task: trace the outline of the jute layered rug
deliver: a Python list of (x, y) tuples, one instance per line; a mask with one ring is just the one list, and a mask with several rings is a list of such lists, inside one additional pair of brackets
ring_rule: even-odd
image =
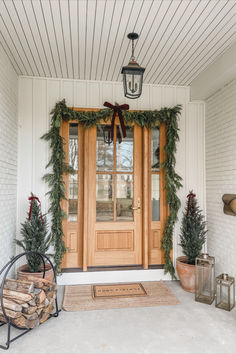
[(66, 286), (63, 301), (63, 309), (66, 311), (81, 311), (105, 309), (125, 308), (136, 307), (147, 307), (169, 305), (175, 305), (180, 304), (178, 300), (166, 285), (161, 281), (156, 282), (150, 282), (118, 284), (88, 285), (76, 285)]

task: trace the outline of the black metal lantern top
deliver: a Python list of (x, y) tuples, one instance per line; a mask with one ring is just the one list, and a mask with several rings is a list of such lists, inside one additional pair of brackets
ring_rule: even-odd
[(132, 55), (130, 59), (130, 61), (128, 65), (123, 67), (121, 72), (123, 75), (123, 79), (124, 91), (125, 97), (132, 99), (139, 98), (142, 92), (143, 74), (146, 68), (142, 68), (135, 60), (134, 53), (134, 40), (135, 40), (139, 37), (137, 33), (129, 33), (127, 37), (132, 40)]

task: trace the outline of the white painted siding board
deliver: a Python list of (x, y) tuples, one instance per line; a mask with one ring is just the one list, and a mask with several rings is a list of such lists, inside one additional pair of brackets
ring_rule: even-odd
[(155, 34), (160, 24), (157, 19), (161, 18), (161, 14), (169, 4), (168, 0), (162, 7), (162, 1), (158, 0), (159, 1), (149, 2), (148, 6), (142, 7), (142, 12), (138, 19), (135, 30), (138, 33), (143, 33), (137, 41), (135, 47), (135, 54), (137, 57), (139, 63), (143, 65), (142, 61), (144, 57), (145, 50), (147, 50), (152, 42)]
[(104, 103), (106, 101), (110, 103), (114, 104), (113, 93), (113, 85), (110, 83), (105, 83), (101, 84), (101, 102)]
[(109, 37), (109, 33), (111, 25), (111, 21), (112, 21), (114, 14), (115, 3), (108, 1), (107, 0), (106, 5), (104, 21), (105, 26), (103, 28), (102, 33), (101, 46), (102, 46), (100, 51), (97, 65), (97, 75), (95, 79), (97, 80), (101, 80), (102, 75), (103, 67), (104, 62), (106, 53), (106, 47), (107, 41)]
[[(176, 171), (182, 178), (181, 182), (183, 187), (179, 190), (178, 195), (180, 199), (181, 203), (181, 207), (179, 211), (178, 216), (179, 222), (175, 225), (173, 245), (174, 261), (176, 257), (182, 255), (182, 250), (179, 244), (180, 227), (181, 225), (182, 215), (185, 205), (186, 196), (187, 192), (186, 187), (186, 176), (187, 172), (186, 155), (186, 119), (189, 118), (186, 111), (188, 105), (188, 101), (186, 98), (186, 92), (189, 89), (183, 88), (176, 88), (176, 102), (182, 105), (182, 109), (181, 114), (179, 117), (179, 142), (177, 143), (176, 162)], [(173, 94), (170, 95), (173, 96)]]
[(171, 12), (169, 15), (169, 20), (168, 24), (162, 33), (160, 33), (160, 37), (157, 42), (152, 44), (154, 45), (151, 47), (151, 54), (146, 64), (147, 69), (145, 73), (145, 77), (149, 80), (158, 67), (159, 69), (159, 64), (161, 59), (159, 53), (163, 56), (165, 56), (166, 50), (166, 44), (170, 43), (172, 35), (176, 36), (177, 33), (179, 33), (179, 23), (181, 19), (186, 21), (185, 12), (189, 4), (189, 1), (185, 1), (183, 2), (179, 1), (175, 1), (172, 8), (170, 8)]
[[(128, 1), (124, 2), (124, 6), (122, 8), (122, 14), (120, 20), (120, 21), (116, 34), (114, 38), (113, 45), (109, 62), (109, 65), (106, 76), (106, 80), (112, 80), (112, 75), (113, 77), (114, 70), (117, 70), (117, 63), (119, 54), (120, 56), (120, 51), (124, 43), (128, 41), (127, 36), (127, 29), (130, 18), (131, 13), (134, 7), (134, 1)], [(122, 16), (125, 14), (129, 14), (129, 16)], [(117, 55), (118, 52), (118, 56)]]
[[(198, 47), (185, 64), (182, 68), (179, 74), (178, 79), (182, 82), (187, 82), (193, 75), (194, 70), (198, 65), (199, 69), (195, 72), (197, 73), (202, 71), (204, 67), (206, 67), (208, 62), (206, 59), (209, 53), (220, 52), (225, 50), (231, 42), (230, 38), (227, 38), (227, 33), (233, 28), (235, 28), (235, 15), (233, 14), (230, 20), (226, 18), (219, 19), (219, 22), (212, 28), (210, 33), (204, 38), (202, 40), (198, 45)], [(222, 45), (218, 45), (219, 39), (220, 37), (222, 40)], [(236, 37), (235, 32), (232, 39), (234, 40)], [(224, 33), (222, 36), (221, 34), (224, 28)], [(212, 61), (211, 57), (207, 60)]]
[(72, 42), (70, 26), (70, 22), (69, 2), (67, 1), (61, 1), (60, 0), (59, 5), (61, 9), (61, 20), (62, 30), (64, 35), (64, 39), (65, 43), (64, 42), (67, 61), (68, 74), (68, 78), (74, 78), (74, 64), (72, 48)]
[(152, 109), (154, 109), (158, 110), (162, 108), (162, 87), (160, 86), (153, 85), (151, 92), (152, 98)]
[(62, 98), (65, 98), (66, 100), (66, 104), (71, 107), (75, 106), (74, 105), (74, 84), (73, 80), (62, 80), (62, 93), (61, 91)]
[(30, 57), (32, 60), (35, 68), (35, 72), (37, 76), (45, 76), (45, 73), (37, 51), (31, 29), (28, 22), (27, 17), (25, 14), (24, 6), (22, 2), (18, 1), (19, 2), (14, 2), (14, 4), (22, 25), (22, 30), (23, 30), (29, 46), (27, 45), (26, 41), (24, 41), (24, 45), (29, 48), (30, 54), (29, 52)]
[(102, 0), (99, 1), (99, 6), (97, 6), (97, 12), (95, 26), (94, 36), (93, 40), (96, 45), (93, 46), (93, 54), (90, 61), (92, 65), (90, 67), (90, 74), (89, 79), (91, 80), (95, 80), (96, 78), (96, 74), (98, 61), (100, 53), (100, 51), (104, 49), (104, 44), (101, 40), (103, 24), (104, 24), (104, 15), (106, 3), (106, 1)]
[(175, 87), (169, 86), (171, 87), (163, 87), (162, 90), (162, 101), (163, 107), (169, 105), (173, 106), (177, 104), (176, 99), (176, 92)]
[(124, 0), (120, 0), (122, 1), (117, 1), (115, 4), (114, 12), (112, 13), (113, 19), (109, 30), (109, 34), (108, 41), (105, 47), (105, 54), (103, 63), (101, 76), (101, 80), (107, 80), (109, 73), (110, 67), (110, 63), (112, 59), (114, 51), (114, 49), (116, 54), (115, 45), (116, 47), (118, 43), (117, 40), (117, 34), (118, 34), (121, 23), (120, 24), (124, 11), (124, 7), (125, 3)]
[(47, 151), (48, 147), (46, 142), (40, 138), (47, 131), (48, 127), (48, 118), (47, 95), (47, 81), (42, 79), (33, 79), (33, 91), (34, 93), (33, 100), (34, 111), (33, 120), (33, 174), (34, 178), (33, 179), (32, 192), (38, 196), (41, 201), (42, 205), (43, 212), (45, 212), (46, 207), (45, 203), (45, 199), (46, 189), (45, 183), (42, 183), (42, 172), (45, 171), (45, 167), (48, 162), (47, 159)]
[[(166, 64), (171, 60), (172, 56), (177, 49), (179, 45), (179, 41), (183, 40), (184, 36), (188, 34), (192, 24), (190, 20), (194, 13), (198, 9), (199, 1), (185, 1), (185, 8), (178, 24), (177, 25), (175, 30), (170, 34), (168, 38), (163, 44), (162, 50), (159, 50), (156, 56), (156, 60), (158, 64), (158, 66), (148, 74), (151, 82), (158, 82), (157, 79), (160, 75), (163, 75), (166, 68)], [(150, 69), (148, 68), (148, 73)]]
[(14, 37), (14, 34), (20, 43), (20, 46), (18, 46), (19, 51), (26, 62), (26, 65), (28, 65), (28, 72), (33, 75), (38, 75), (38, 73), (34, 62), (25, 36), (20, 23), (16, 12), (14, 6), (13, 2), (9, 1), (5, 2), (0, 2), (0, 12), (5, 19), (9, 23), (11, 30), (11, 32)]
[[(139, 99), (132, 100), (128, 100), (129, 102), (136, 103), (137, 101), (137, 108), (135, 109), (144, 110), (149, 110), (151, 108), (150, 97), (150, 86), (148, 85), (143, 85), (142, 94)], [(132, 108), (132, 103), (131, 106)]]
[(148, 14), (150, 7), (150, 3), (143, 7), (143, 2), (139, 1), (138, 2), (134, 0), (134, 5), (131, 13), (129, 17), (129, 20), (127, 28), (126, 33), (123, 38), (122, 41), (121, 47), (119, 49), (118, 55), (116, 55), (117, 59), (112, 75), (111, 80), (114, 80), (119, 81), (121, 78), (120, 74), (120, 70), (117, 70), (117, 68), (122, 68), (122, 66), (127, 65), (131, 56), (131, 52), (130, 41), (127, 37), (127, 34), (134, 31), (134, 29), (137, 33), (141, 33), (142, 23), (143, 25), (143, 19), (147, 18), (146, 17), (147, 12)]
[(44, 47), (46, 55), (50, 73), (52, 77), (57, 77), (59, 71), (58, 68), (56, 68), (54, 60), (55, 53), (52, 52), (52, 48), (50, 47), (50, 43), (47, 34), (47, 30), (45, 26), (45, 23), (41, 7), (41, 3), (37, 1), (32, 1), (32, 6), (34, 10), (37, 17), (38, 28), (40, 29), (41, 39), (42, 37), (42, 44)]
[[(24, 75), (29, 75), (29, 74), (24, 63), (24, 57), (22, 53), (14, 44), (14, 42), (12, 39), (11, 32), (5, 26), (5, 22), (4, 18), (0, 15), (0, 22), (1, 34), (5, 39), (5, 43), (7, 43), (7, 48), (11, 51), (12, 55), (15, 59), (16, 60), (21, 71)], [(23, 56), (23, 60), (22, 57), (22, 55)], [(0, 10), (1, 12), (1, 7)]]
[(72, 53), (73, 65), (74, 72), (73, 73), (73, 78), (78, 78), (79, 76), (79, 61), (78, 63), (79, 58), (78, 51), (79, 53), (78, 46), (79, 29), (78, 24), (78, 18), (76, 15), (78, 12), (78, 1), (74, 0), (69, 2), (69, 9), (70, 13), (69, 14), (70, 18), (71, 30)]
[[(112, 46), (113, 46), (117, 31), (119, 26), (119, 22), (123, 11), (124, 0), (120, 0), (122, 1), (116, 1), (112, 7), (111, 17), (110, 17), (109, 21), (109, 25), (107, 28), (107, 32), (108, 36), (106, 40), (106, 44), (104, 45), (104, 49), (103, 53), (104, 53), (102, 66), (100, 76), (100, 80), (106, 80), (106, 79), (108, 72), (110, 57), (112, 53)], [(108, 20), (107, 16), (106, 19)]]
[(53, 60), (57, 69), (57, 77), (62, 77), (63, 75), (61, 64), (58, 47), (57, 46), (57, 40), (54, 29), (54, 22), (53, 24), (54, 18), (51, 14), (50, 5), (51, 3), (43, 1), (40, 3), (42, 4), (42, 8), (43, 14), (45, 18), (46, 26), (49, 35), (49, 39), (50, 47), (52, 51)]
[(100, 86), (99, 82), (87, 82), (87, 107), (96, 108), (102, 107), (104, 102), (101, 102), (100, 97)]
[(44, 46), (42, 41), (40, 29), (39, 30), (38, 24), (35, 19), (35, 15), (34, 10), (30, 1), (25, 1), (27, 2), (23, 2), (25, 13), (26, 20), (27, 18), (29, 22), (29, 26), (31, 29), (33, 34), (34, 40), (34, 45), (36, 42), (37, 50), (37, 54), (40, 58), (42, 63), (44, 75), (47, 76), (51, 76), (51, 71), (50, 73), (49, 65)]
[(48, 112), (51, 112), (55, 105), (55, 102), (57, 102), (61, 99), (60, 84), (60, 80), (47, 80), (47, 94), (48, 108)]
[(78, 22), (79, 20), (79, 41), (78, 45), (79, 53), (79, 62), (80, 66), (79, 69), (80, 75), (80, 79), (85, 79), (85, 63), (86, 57), (85, 59), (86, 53), (86, 40), (87, 20), (87, 8), (86, 1), (82, 0), (78, 2), (79, 7), (79, 11), (78, 13), (79, 17)]
[[(209, 13), (204, 10), (203, 15), (204, 20), (199, 27), (199, 24), (194, 25), (192, 29), (195, 31), (193, 35), (193, 40), (189, 41), (188, 45), (185, 44), (184, 50), (181, 53), (178, 59), (178, 63), (176, 67), (178, 68), (175, 72), (174, 76), (172, 76), (172, 82), (175, 84), (181, 81), (181, 75), (186, 69), (189, 64), (189, 62), (193, 60), (196, 54), (200, 52), (202, 44), (206, 42), (211, 35), (215, 33), (219, 29), (217, 28), (222, 26), (220, 20), (225, 16), (225, 12), (230, 12), (230, 11), (234, 5), (232, 2), (225, 3), (225, 7), (222, 8), (222, 3), (218, 2), (219, 3), (212, 2), (208, 5), (213, 7), (212, 11)], [(206, 3), (203, 2), (203, 5), (206, 5)], [(220, 47), (220, 40), (218, 44)], [(221, 7), (221, 9), (218, 13), (218, 11)], [(226, 21), (229, 19), (227, 17)]]
[(69, 78), (68, 68), (67, 61), (67, 55), (65, 49), (63, 35), (63, 30), (61, 24), (61, 14), (59, 6), (59, 2), (55, 1), (51, 1), (50, 4), (50, 10), (52, 14), (52, 21), (54, 22), (55, 26), (55, 37), (57, 41), (60, 57), (60, 62), (62, 69), (63, 77), (65, 78)]
[[(5, 53), (12, 65), (17, 75), (23, 75), (19, 66), (16, 60), (13, 56), (11, 51), (10, 50), (9, 46), (6, 42), (6, 41), (2, 35), (1, 31), (0, 33), (0, 41), (2, 48), (3, 49)], [(0, 20), (1, 22), (1, 17)]]
[(123, 85), (122, 83), (115, 83), (113, 87), (113, 91), (114, 103), (116, 102), (120, 104), (124, 103), (125, 102), (124, 98), (124, 94)]
[(92, 52), (94, 44), (94, 30), (96, 18), (97, 14), (96, 15), (97, 6), (97, 2), (93, 0), (88, 2), (87, 12), (89, 16), (87, 23), (86, 36), (86, 54), (84, 72), (85, 72), (85, 76), (84, 78), (88, 80), (90, 79), (91, 66), (92, 58)]
[(84, 82), (80, 81), (76, 81), (75, 84), (74, 88), (75, 90), (75, 102), (74, 100), (75, 107), (87, 107), (87, 85), (85, 81)]

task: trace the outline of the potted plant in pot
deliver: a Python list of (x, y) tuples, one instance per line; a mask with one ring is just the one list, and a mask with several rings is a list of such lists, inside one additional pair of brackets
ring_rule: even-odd
[(185, 256), (178, 257), (176, 260), (176, 269), (182, 286), (184, 290), (190, 292), (195, 293), (195, 258), (201, 255), (202, 247), (206, 240), (206, 223), (203, 215), (197, 204), (196, 195), (191, 191), (187, 197), (187, 201), (182, 221), (180, 239), (180, 245), (182, 249)]
[[(47, 220), (46, 216), (41, 214), (41, 204), (38, 198), (31, 193), (31, 197), (28, 198), (30, 202), (30, 207), (29, 211), (28, 216), (25, 222), (21, 224), (21, 232), (22, 240), (15, 240), (16, 244), (22, 248), (25, 252), (30, 251), (37, 251), (46, 255), (51, 243), (51, 234), (48, 234), (48, 227)], [(27, 263), (18, 268), (17, 273), (17, 278), (20, 280), (27, 280), (29, 276), (39, 277), (43, 278), (43, 263), (42, 259), (39, 255), (35, 254), (26, 255)], [(53, 270), (50, 264), (46, 262), (45, 267), (45, 278), (52, 281), (54, 275)]]

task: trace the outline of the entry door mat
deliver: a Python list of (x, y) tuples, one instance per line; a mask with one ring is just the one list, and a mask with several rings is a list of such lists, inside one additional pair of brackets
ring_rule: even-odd
[(123, 297), (143, 296), (147, 296), (147, 292), (146, 291), (141, 283), (129, 283), (127, 284), (119, 284), (93, 285), (92, 288), (93, 297), (96, 299), (106, 298)]
[[(114, 309), (121, 308), (142, 307), (146, 307), (171, 305), (175, 305), (180, 304), (178, 300), (168, 287), (161, 281), (156, 282), (142, 282), (141, 284), (145, 291), (147, 295), (145, 296), (132, 296), (127, 297), (119, 296), (94, 298), (93, 285), (75, 285), (65, 286), (65, 290), (63, 302), (63, 309), (66, 311), (82, 311), (95, 310)], [(122, 283), (118, 284), (122, 286)], [(130, 285), (133, 286), (132, 282)]]

